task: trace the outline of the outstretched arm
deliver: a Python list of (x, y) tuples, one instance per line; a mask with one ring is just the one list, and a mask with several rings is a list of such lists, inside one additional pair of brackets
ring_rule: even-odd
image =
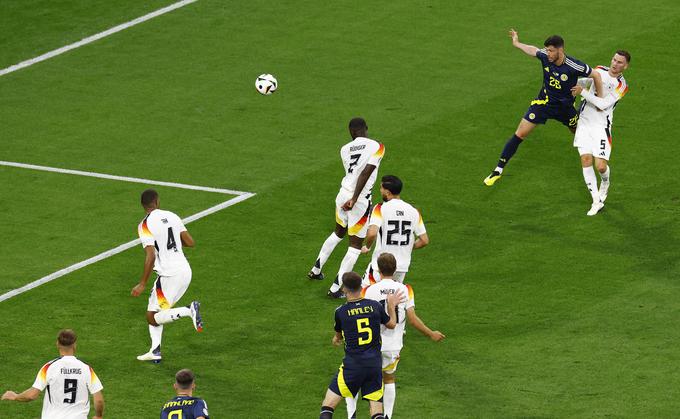
[(2, 400), (7, 400), (23, 402), (29, 402), (37, 399), (40, 394), (40, 390), (32, 387), (19, 394), (12, 391), (7, 391), (2, 395)]
[(575, 96), (580, 95), (586, 100), (590, 103), (597, 107), (600, 111), (604, 110), (610, 107), (616, 103), (620, 98), (612, 94), (608, 94), (606, 97), (602, 98), (595, 95), (589, 91), (584, 89), (580, 86), (575, 86), (572, 90), (572, 94)]
[(518, 33), (514, 29), (510, 29), (509, 34), (512, 40), (512, 45), (522, 51), (526, 54), (530, 56), (535, 57), (536, 53), (539, 49), (537, 47), (519, 42), (518, 37)]
[(444, 339), (445, 335), (438, 331), (433, 331), (427, 326), (424, 323), (415, 313), (415, 308), (411, 307), (406, 312), (409, 323), (424, 335), (428, 337), (434, 341), (440, 341)]

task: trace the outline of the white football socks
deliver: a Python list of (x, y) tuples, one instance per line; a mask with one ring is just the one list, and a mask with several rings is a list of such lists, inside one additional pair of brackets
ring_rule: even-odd
[(352, 419), (354, 418), (356, 413), (357, 403), (359, 397), (359, 393), (357, 393), (357, 395), (353, 398), (345, 398), (347, 410), (347, 415), (348, 419)]
[(593, 166), (583, 167), (583, 176), (588, 189), (591, 195), (593, 203), (599, 202), (599, 193), (597, 185), (597, 180)]
[(345, 255), (341, 263), (338, 273), (337, 277), (339, 284), (333, 283), (330, 289), (333, 293), (339, 290), (342, 283), (342, 276), (343, 274), (352, 270), (358, 258), (361, 253), (360, 249), (357, 249), (352, 247), (348, 247), (347, 253)]
[(154, 316), (155, 321), (160, 325), (170, 323), (180, 319), (184, 317), (188, 317), (192, 314), (188, 307), (179, 307), (176, 308), (164, 310), (157, 312)]
[(323, 266), (326, 262), (332, 253), (334, 249), (343, 239), (339, 237), (333, 231), (323, 244), (315, 264), (312, 268), (312, 272), (317, 276), (321, 271)]
[(157, 326), (149, 325), (149, 331), (151, 339), (151, 347), (150, 352), (154, 351), (156, 348), (160, 348), (161, 342), (162, 337), (163, 327), (162, 325)]
[(384, 412), (384, 416), (387, 417), (392, 418), (392, 415), (395, 403), (396, 397), (396, 383), (388, 383), (384, 385), (383, 400)]
[(502, 173), (504, 169), (505, 168), (501, 168), (500, 166), (497, 166), (495, 170), (496, 171), (500, 173), (498, 174), (502, 174)]
[(601, 180), (604, 182), (609, 182), (610, 172), (610, 168), (607, 164), (607, 168), (605, 172), (604, 173), (600, 173)]

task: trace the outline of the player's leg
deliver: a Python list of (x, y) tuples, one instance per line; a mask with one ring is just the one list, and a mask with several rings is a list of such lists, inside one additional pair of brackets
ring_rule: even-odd
[(602, 209), (603, 205), (600, 199), (595, 172), (593, 168), (593, 157), (589, 150), (583, 148), (579, 148), (579, 153), (581, 153), (581, 162), (584, 180), (592, 199), (591, 207), (587, 213), (588, 216), (592, 216), (598, 213)]
[(322, 404), (320, 419), (331, 418), (336, 407), (343, 398), (352, 398), (357, 395), (363, 378), (364, 372), (362, 368), (348, 368), (343, 364), (331, 381)]
[(383, 403), (378, 401), (369, 401), (369, 407), (370, 411), (371, 419), (385, 419), (385, 416), (383, 414)]
[(362, 244), (367, 232), (367, 223), (370, 212), (370, 202), (365, 199), (360, 199), (348, 213), (348, 224), (349, 245), (346, 253), (341, 263), (335, 279), (327, 295), (332, 298), (339, 298), (342, 296), (341, 285), (341, 279), (343, 274), (352, 270), (361, 253)]
[(333, 417), (334, 411), (338, 404), (342, 400), (342, 396), (336, 393), (329, 388), (327, 391), (323, 401), (319, 418), (322, 419), (329, 419)]
[(595, 164), (600, 175), (601, 179), (599, 190), (600, 201), (604, 203), (607, 197), (610, 184), (610, 168), (608, 164), (608, 160), (601, 158), (595, 158)]
[(368, 368), (364, 367), (364, 371), (365, 377), (361, 386), (361, 392), (363, 399), (368, 400), (370, 408), (370, 414), (372, 419), (380, 418), (384, 418), (383, 413), (383, 402), (382, 404), (384, 390), (383, 389), (382, 368), (380, 363), (374, 368)]
[(153, 315), (156, 324), (161, 325), (173, 322), (186, 317), (191, 317), (194, 328), (198, 331), (202, 331), (203, 327), (200, 311), (200, 303), (197, 301), (193, 301), (187, 306), (173, 308), (174, 304), (179, 301), (186, 291), (191, 281), (192, 271), (188, 269), (171, 277), (162, 277), (160, 281), (156, 284), (157, 290), (157, 295), (159, 295), (159, 306), (162, 309)]
[(325, 279), (322, 270), (323, 266), (330, 256), (335, 248), (343, 239), (347, 231), (346, 225), (345, 221), (341, 218), (336, 209), (336, 224), (334, 232), (330, 234), (323, 244), (318, 255), (314, 265), (308, 274), (308, 278), (320, 280)]
[(357, 415), (356, 411), (357, 409), (357, 405), (359, 396), (358, 394), (351, 398), (345, 398), (346, 404), (347, 415), (348, 419), (356, 419)]
[[(538, 123), (545, 123), (545, 120), (537, 120), (536, 112), (532, 112), (533, 105), (521, 120), (514, 134), (506, 143), (503, 149), (496, 168), (491, 173), (483, 182), (488, 186), (492, 186), (501, 176), (506, 165), (516, 152), (519, 146), (526, 137), (531, 133)], [(532, 122), (526, 118), (533, 116)]]
[(159, 299), (159, 295), (157, 292), (157, 287), (162, 277), (158, 277), (155, 281), (150, 292), (146, 315), (151, 343), (151, 347), (147, 353), (137, 356), (137, 359), (141, 361), (151, 361), (156, 363), (161, 361), (161, 345), (163, 326), (158, 324), (155, 319), (155, 314), (161, 310)]
[(400, 356), (399, 351), (382, 351), (382, 376), (384, 385), (383, 396), (383, 402), (384, 414), (386, 419), (392, 417), (394, 407), (396, 399), (396, 372), (397, 366), (400, 360)]

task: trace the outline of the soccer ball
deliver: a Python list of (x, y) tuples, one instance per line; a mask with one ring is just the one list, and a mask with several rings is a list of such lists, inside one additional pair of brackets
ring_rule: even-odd
[(257, 91), (263, 95), (270, 95), (276, 91), (278, 84), (277, 80), (273, 75), (269, 74), (262, 74), (257, 77), (255, 84)]

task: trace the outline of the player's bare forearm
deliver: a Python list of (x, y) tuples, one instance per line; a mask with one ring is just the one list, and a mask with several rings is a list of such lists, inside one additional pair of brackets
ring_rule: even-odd
[(145, 288), (153, 267), (155, 259), (154, 246), (147, 246), (144, 248), (146, 253), (143, 272), (139, 282), (131, 291), (131, 295), (135, 297), (139, 296), (143, 292)]
[(384, 326), (389, 329), (394, 329), (397, 323), (396, 318), (396, 309), (397, 305), (401, 302), (404, 297), (403, 291), (398, 291), (397, 293), (388, 295), (387, 300), (387, 310), (390, 320)]
[(99, 418), (103, 418), (104, 406), (105, 406), (104, 399), (103, 395), (101, 391), (99, 391), (93, 395), (94, 404), (95, 412), (95, 416), (93, 419)]
[(195, 246), (195, 242), (193, 238), (188, 231), (184, 231), (180, 233), (180, 238), (184, 247), (193, 247)]
[(12, 391), (8, 391), (3, 394), (2, 400), (8, 400), (22, 402), (29, 402), (37, 399), (40, 394), (40, 390), (32, 387), (18, 394)]
[(374, 225), (373, 225), (369, 227), (366, 238), (365, 243), (365, 248), (366, 246), (369, 250), (373, 244), (374, 243), (377, 236), (377, 233), (378, 227)]
[(343, 340), (343, 336), (341, 332), (336, 332), (332, 339), (332, 343), (334, 346), (338, 346), (342, 344)]
[(428, 234), (424, 234), (420, 236), (419, 235), (416, 241), (414, 243), (414, 247), (415, 249), (419, 249), (428, 245), (429, 243), (429, 237), (426, 235)]
[(412, 309), (407, 310), (407, 318), (412, 326), (417, 329), (420, 333), (429, 338), (435, 341), (439, 341), (445, 338), (445, 337), (441, 332), (437, 331), (432, 331), (416, 314), (414, 308), (410, 308)]
[(535, 57), (538, 50), (538, 48), (534, 46), (526, 44), (519, 42), (518, 34), (513, 28), (509, 32), (509, 36), (511, 37), (513, 46), (519, 49), (529, 56)]
[(357, 183), (354, 190), (354, 194), (352, 199), (355, 203), (365, 186), (369, 178), (375, 169), (375, 165), (366, 165), (366, 166), (358, 178)]

